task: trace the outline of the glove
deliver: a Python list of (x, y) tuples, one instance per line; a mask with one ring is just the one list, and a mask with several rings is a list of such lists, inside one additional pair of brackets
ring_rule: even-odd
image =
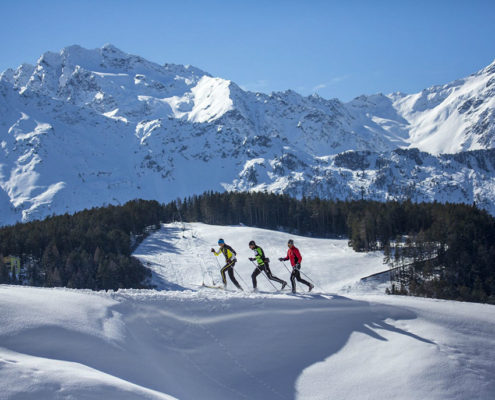
[(281, 257), (277, 260), (281, 261), (285, 261), (285, 259)]
[(299, 270), (300, 270), (301, 266), (300, 263), (298, 263), (294, 265), (294, 269)]
[(212, 248), (211, 247), (211, 252), (215, 252), (216, 251)]
[(249, 258), (250, 261), (254, 261), (256, 259), (254, 258)]

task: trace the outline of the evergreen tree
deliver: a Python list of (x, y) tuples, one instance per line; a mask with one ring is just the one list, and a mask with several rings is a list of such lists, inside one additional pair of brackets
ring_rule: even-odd
[(9, 271), (7, 267), (4, 263), (3, 260), (4, 258), (2, 254), (0, 252), (0, 284), (3, 283), (10, 283), (9, 275)]

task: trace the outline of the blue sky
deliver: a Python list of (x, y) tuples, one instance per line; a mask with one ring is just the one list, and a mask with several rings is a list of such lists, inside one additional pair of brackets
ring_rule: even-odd
[(442, 84), (468, 75), (491, 63), (495, 58), (495, 0), (448, 1), (436, 0), (303, 1), (279, 0), (252, 1), (220, 0), (198, 1), (107, 0), (61, 1), (0, 0), (2, 20), (0, 27), (0, 71), (17, 66), (23, 62), (34, 63), (44, 51), (57, 51), (73, 43), (92, 49), (110, 43), (129, 53), (140, 55), (152, 61), (194, 65), (216, 76), (232, 80), (246, 89), (265, 92), (292, 89), (306, 95), (316, 92), (323, 97), (347, 101), (361, 94), (398, 92), (413, 93), (435, 84)]

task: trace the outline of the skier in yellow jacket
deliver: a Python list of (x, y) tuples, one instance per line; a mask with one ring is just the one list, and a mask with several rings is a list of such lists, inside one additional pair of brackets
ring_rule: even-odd
[(234, 249), (230, 246), (226, 244), (223, 239), (219, 239), (217, 244), (221, 247), (217, 253), (212, 247), (211, 251), (217, 256), (221, 254), (225, 255), (226, 262), (225, 266), (221, 269), (221, 273), (224, 289), (227, 285), (227, 282), (225, 274), (226, 270), (227, 271), (232, 282), (238, 289), (243, 290), (237, 280), (235, 279), (233, 267), (237, 261), (236, 257), (236, 253)]

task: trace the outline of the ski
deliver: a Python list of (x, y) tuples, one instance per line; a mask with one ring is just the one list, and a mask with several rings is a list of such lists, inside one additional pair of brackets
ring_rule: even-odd
[(209, 285), (202, 284), (201, 287), (213, 289), (226, 289), (222, 286), (219, 286)]

